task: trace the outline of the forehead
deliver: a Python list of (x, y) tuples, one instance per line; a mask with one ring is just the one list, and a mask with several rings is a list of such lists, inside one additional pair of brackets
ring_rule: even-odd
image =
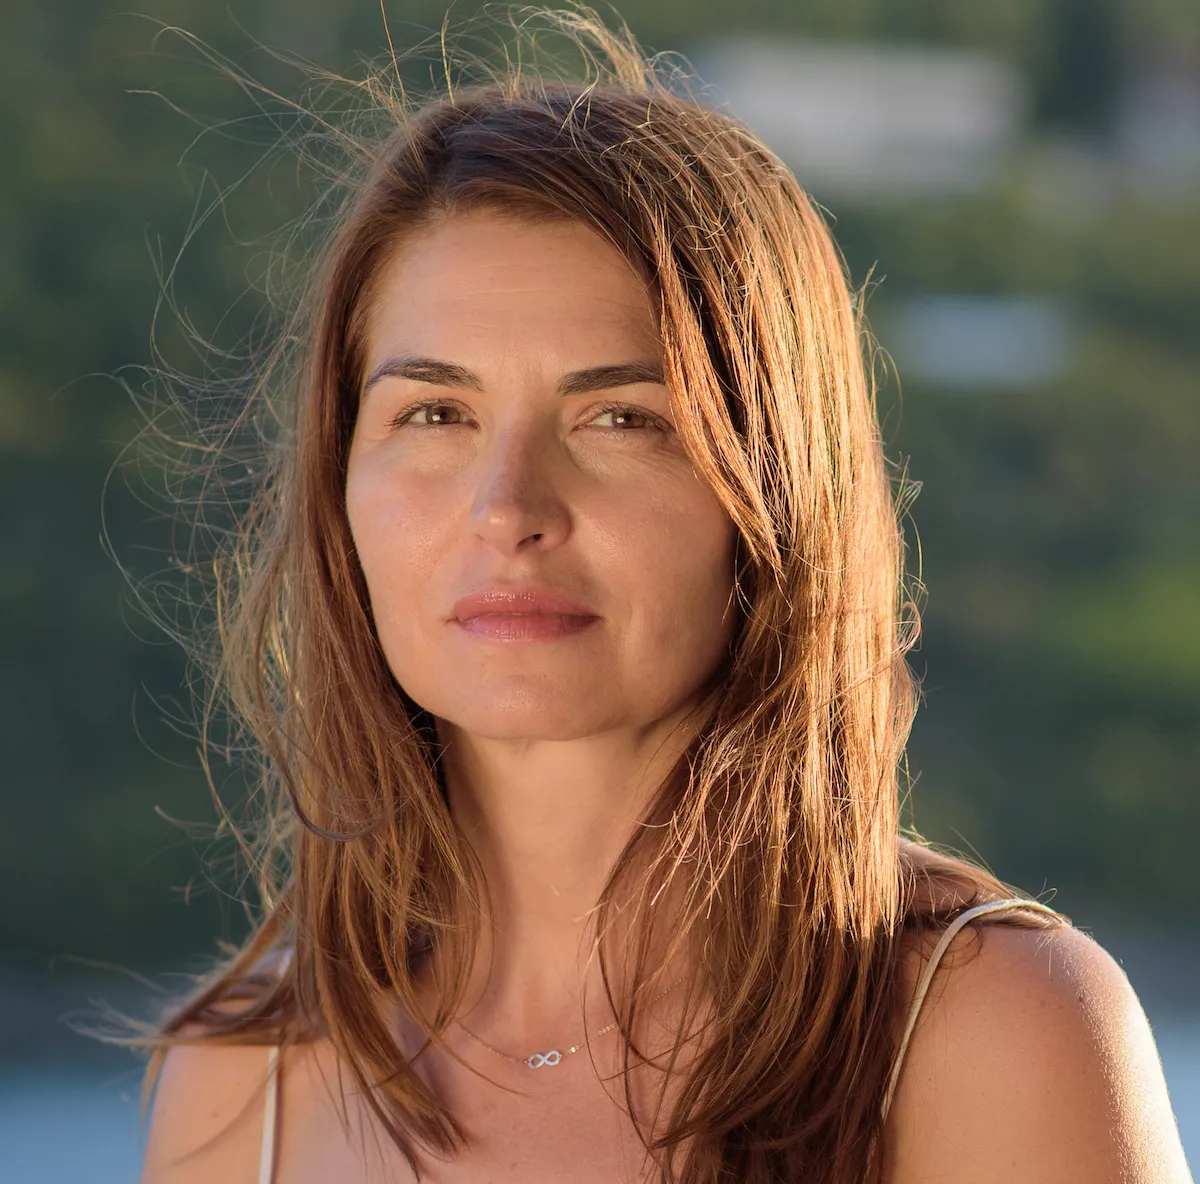
[(382, 267), (373, 286), (366, 327), (369, 357), (401, 347), (430, 349), (477, 339), (518, 347), (522, 341), (538, 341), (543, 346), (562, 350), (571, 346), (657, 352), (658, 340), (656, 304), (649, 286), (618, 250), (597, 231), (577, 221), (549, 220), (540, 223), (489, 211), (454, 215), (406, 234)]

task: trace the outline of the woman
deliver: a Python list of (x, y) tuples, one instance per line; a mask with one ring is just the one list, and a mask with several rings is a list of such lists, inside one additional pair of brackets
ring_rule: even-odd
[(223, 679), (265, 754), (265, 785), (281, 790), (263, 862), (280, 884), (247, 945), (162, 1026), (149, 1080), (158, 1080), (144, 1176), (147, 1184), (196, 1181), (765, 1181), (1185, 1182), (1188, 1178), (1148, 1025), (1123, 975), (1108, 956), (1044, 905), (1020, 899), (984, 872), (899, 837), (897, 771), (914, 707), (896, 506), (882, 453), (854, 304), (829, 233), (790, 174), (750, 132), (662, 85), (634, 45), (579, 14), (551, 18), (605, 68), (586, 85), (510, 78), (401, 114), (361, 181), (318, 274), (303, 382), (222, 590)]

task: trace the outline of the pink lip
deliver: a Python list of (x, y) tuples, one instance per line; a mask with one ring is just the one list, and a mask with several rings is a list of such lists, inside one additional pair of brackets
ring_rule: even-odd
[(517, 642), (563, 637), (582, 631), (600, 619), (589, 607), (556, 589), (527, 586), (518, 588), (493, 588), (461, 598), (453, 607), (453, 621), (466, 632), (483, 639), (500, 642)]
[(533, 616), (579, 618), (594, 618), (598, 615), (586, 605), (555, 589), (531, 586), (510, 589), (498, 588), (488, 589), (464, 597), (455, 602), (452, 611), (452, 618), (464, 624), (486, 616), (502, 616), (506, 618)]
[(599, 621), (599, 617), (572, 615), (538, 613), (496, 614), (490, 613), (455, 622), (464, 631), (476, 637), (498, 642), (523, 642), (551, 638), (561, 638), (580, 632)]

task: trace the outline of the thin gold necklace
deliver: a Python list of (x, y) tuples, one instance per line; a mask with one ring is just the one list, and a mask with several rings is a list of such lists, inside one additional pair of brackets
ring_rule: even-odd
[[(459, 1019), (454, 1022), (469, 1036), (490, 1052), (510, 1062), (522, 1064), (531, 1069), (558, 1066), (565, 1057), (580, 1051), (583, 1046), (573, 1045), (563, 1050), (553, 1048), (546, 1052), (534, 1052), (524, 1057), (520, 1057), (509, 1054), (491, 1045), (465, 1026)], [(618, 1027), (619, 1020), (615, 1020), (585, 1040), (585, 1045)], [(672, 985), (649, 1000), (653, 1003), (671, 991), (677, 983)]]

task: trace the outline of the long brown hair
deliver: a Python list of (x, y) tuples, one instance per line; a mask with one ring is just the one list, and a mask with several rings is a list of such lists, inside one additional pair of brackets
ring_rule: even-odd
[[(479, 208), (578, 220), (603, 234), (650, 283), (659, 303), (665, 365), (679, 432), (697, 472), (711, 484), (737, 528), (739, 628), (707, 698), (709, 715), (667, 781), (614, 868), (596, 916), (601, 940), (616, 909), (639, 937), (625, 948), (630, 989), (611, 1001), (626, 1037), (626, 1072), (636, 1058), (635, 1009), (656, 969), (650, 935), (668, 931), (692, 968), (675, 1048), (697, 1041), (665, 1115), (639, 1131), (667, 1181), (861, 1181), (868, 1171), (903, 1004), (899, 967), (905, 931), (932, 928), (949, 907), (1005, 894), (986, 872), (923, 852), (899, 837), (899, 769), (917, 698), (906, 658), (917, 620), (905, 587), (897, 480), (883, 456), (862, 312), (826, 224), (791, 173), (748, 128), (688, 97), (630, 37), (578, 9), (539, 16), (581, 50), (590, 67), (574, 82), (512, 64), (487, 83), (456, 87), (413, 108), (394, 86), (363, 86), (389, 131), (363, 151), (365, 161), (304, 305), (308, 347), (288, 395), (261, 386), (275, 428), (255, 499), (218, 568), (219, 667), (208, 709), (223, 701), (261, 753), (262, 824), (249, 840), (265, 901), (252, 936), (155, 1033), (150, 1083), (168, 1046), (182, 1041), (331, 1042), (415, 1170), (420, 1146), (452, 1154), (467, 1136), (398, 1048), (378, 1005), (388, 996), (436, 1042), (460, 1003), (480, 923), (481, 878), (442, 792), (434, 723), (392, 677), (376, 636), (343, 502), (346, 464), (363, 374), (364, 322), (374, 279), (400, 237), (432, 221)], [(437, 947), (439, 1011), (423, 1017), (413, 987), (421, 953)], [(600, 940), (602, 968), (616, 955)]]

